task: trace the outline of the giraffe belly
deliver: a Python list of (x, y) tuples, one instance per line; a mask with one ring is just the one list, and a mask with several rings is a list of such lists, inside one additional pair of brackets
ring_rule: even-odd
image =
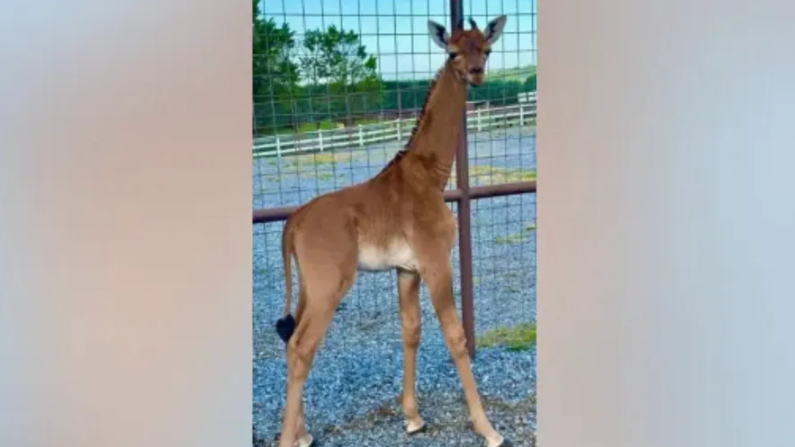
[(380, 247), (370, 244), (360, 244), (358, 254), (358, 269), (366, 271), (381, 271), (399, 268), (412, 271), (417, 271), (418, 265), (415, 254), (411, 247), (404, 242), (395, 242), (386, 247)]

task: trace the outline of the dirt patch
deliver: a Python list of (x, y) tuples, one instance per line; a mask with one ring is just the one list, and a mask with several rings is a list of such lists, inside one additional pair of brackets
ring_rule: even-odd
[[(464, 394), (435, 393), (428, 395), (420, 396), (420, 412), (428, 425), (422, 437), (437, 438), (442, 442), (462, 436), (469, 438), (474, 433), (469, 419)], [(365, 413), (340, 424), (327, 425), (318, 431), (318, 441), (329, 441), (354, 433), (366, 433), (374, 431), (392, 431), (396, 427), (402, 427), (403, 421), (402, 409), (397, 402), (400, 396), (383, 402)], [(531, 395), (518, 400), (509, 400), (499, 396), (482, 395), (481, 399), (492, 422), (498, 430), (503, 431), (508, 427), (516, 428), (524, 424), (527, 419), (535, 419), (536, 403), (535, 395)], [(511, 439), (516, 446), (535, 446), (534, 434), (525, 434), (519, 439)], [(270, 447), (278, 444), (278, 433), (270, 441), (253, 437), (253, 447)]]
[(364, 415), (353, 419), (343, 424), (332, 425), (328, 425), (322, 430), (325, 435), (330, 435), (342, 433), (350, 431), (360, 431), (369, 430), (377, 425), (386, 424), (401, 423), (402, 419), (402, 413), (400, 408), (397, 404), (387, 401), (377, 407), (370, 410)]

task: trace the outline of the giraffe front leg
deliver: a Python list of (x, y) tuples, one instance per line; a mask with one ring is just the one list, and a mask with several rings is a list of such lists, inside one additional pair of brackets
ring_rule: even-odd
[(456, 366), (463, 389), (474, 430), (485, 439), (487, 447), (507, 447), (512, 444), (495, 430), (485, 414), (471, 369), (471, 363), (466, 346), (466, 339), (463, 328), (456, 311), (452, 289), (451, 267), (446, 256), (438, 256), (436, 262), (431, 261), (423, 267), (423, 279), (428, 287), (433, 305), (436, 311), (448, 350)]
[(419, 345), (421, 336), (419, 293), (420, 277), (416, 273), (398, 270), (398, 284), (399, 306), (402, 333), (404, 356), (403, 390), (401, 396), (401, 403), (405, 418), (406, 432), (411, 435), (423, 431), (426, 427), (425, 423), (419, 415), (416, 399), (416, 379), (415, 381), (417, 349)]

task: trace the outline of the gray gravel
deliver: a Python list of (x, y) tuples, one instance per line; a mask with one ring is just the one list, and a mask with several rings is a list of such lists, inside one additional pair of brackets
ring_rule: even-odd
[[(396, 400), (402, 382), (402, 352), (394, 272), (361, 274), (334, 319), (314, 363), (304, 393), (308, 429), (323, 446), (409, 445), (414, 446), (483, 446), (483, 440), (468, 427), (466, 408), (457, 373), (445, 346), (424, 286), (421, 291), (423, 336), (418, 355), (417, 384), (420, 412), (428, 425), (427, 432), (409, 437), (404, 434), (401, 409)], [(490, 329), (535, 320), (535, 231), (527, 228), (528, 223), (535, 222), (535, 194), (479, 200), (473, 204), (473, 262), (475, 282), (476, 331), (479, 335)], [(275, 446), (284, 400), (286, 369), (282, 344), (272, 328), (281, 311), (283, 299), (283, 277), (279, 247), (281, 223), (255, 226), (253, 310), (254, 354), (253, 412), (255, 445)], [(515, 353), (501, 348), (479, 348), (472, 367), (488, 414), (495, 427), (516, 446), (533, 446), (535, 425), (535, 349)], [(254, 167), (255, 207), (292, 205), (306, 201), (314, 195), (360, 181), (377, 172), (398, 145), (381, 145), (360, 156), (316, 169), (334, 174), (307, 179), (288, 172), (297, 170), (289, 161), (257, 160)], [(471, 164), (535, 169), (534, 132), (528, 129), (509, 129), (506, 134), (470, 134)], [(274, 173), (281, 173), (281, 182), (274, 181)], [(459, 262), (456, 249), (452, 261)]]

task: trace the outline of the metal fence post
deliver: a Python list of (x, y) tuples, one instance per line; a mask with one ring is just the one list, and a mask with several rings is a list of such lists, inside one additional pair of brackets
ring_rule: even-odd
[[(472, 271), (471, 211), (470, 206), (470, 192), (468, 162), (467, 131), (467, 114), (465, 110), (461, 118), (463, 122), (456, 157), (457, 188), (460, 192), (458, 203), (458, 225), (461, 290), (462, 321), (467, 347), (470, 357), (475, 355), (474, 308), (474, 301)], [(463, 6), (461, 0), (450, 0), (451, 20), (451, 31), (463, 27)]]

